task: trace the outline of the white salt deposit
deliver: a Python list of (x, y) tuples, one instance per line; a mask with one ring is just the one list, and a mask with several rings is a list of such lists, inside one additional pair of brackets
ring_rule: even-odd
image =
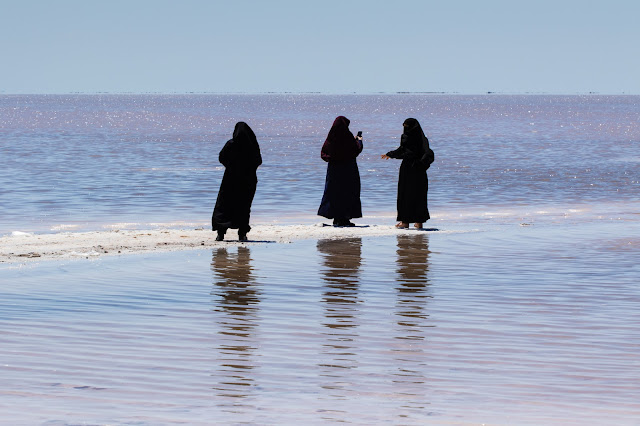
[(76, 232), (67, 232), (48, 234), (31, 234), (17, 231), (8, 236), (0, 238), (0, 263), (23, 262), (29, 260), (49, 260), (78, 257), (93, 258), (110, 255), (183, 250), (225, 246), (231, 244), (288, 243), (295, 240), (379, 236), (411, 232), (431, 232), (435, 230), (399, 230), (390, 225), (361, 225), (350, 228), (336, 228), (319, 223), (312, 225), (255, 225), (249, 234), (249, 242), (239, 243), (237, 233), (233, 230), (229, 230), (223, 242), (215, 241), (216, 233), (209, 230), (199, 229), (116, 230), (110, 231)]

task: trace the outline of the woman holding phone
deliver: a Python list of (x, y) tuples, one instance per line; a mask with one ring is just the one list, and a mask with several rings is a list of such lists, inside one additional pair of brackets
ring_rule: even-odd
[(321, 150), (321, 158), (328, 163), (324, 192), (318, 214), (319, 215), (333, 220), (333, 225), (339, 227), (351, 227), (356, 225), (349, 220), (362, 217), (360, 194), (361, 186), (359, 172), (356, 159), (363, 149), (362, 131), (355, 137), (349, 129), (350, 120), (343, 116), (339, 116), (335, 119)]

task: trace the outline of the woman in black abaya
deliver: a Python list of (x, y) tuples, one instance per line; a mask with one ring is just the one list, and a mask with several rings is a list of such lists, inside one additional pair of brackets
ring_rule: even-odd
[(228, 228), (238, 229), (239, 241), (247, 241), (247, 234), (251, 229), (249, 224), (251, 205), (255, 194), (257, 183), (256, 169), (262, 164), (260, 149), (255, 135), (251, 128), (244, 122), (238, 122), (235, 127), (232, 139), (227, 142), (219, 154), (219, 161), (225, 166), (225, 170), (212, 217), (212, 229), (217, 232), (217, 241), (222, 241)]
[(430, 217), (427, 205), (428, 179), (426, 171), (434, 160), (434, 153), (429, 146), (429, 142), (417, 120), (413, 118), (407, 118), (403, 124), (404, 131), (401, 137), (400, 147), (381, 156), (384, 159), (394, 158), (402, 160), (399, 173), (397, 206), (398, 220), (397, 228), (408, 228), (410, 223), (415, 223), (415, 228), (421, 229), (423, 225)]
[(333, 220), (334, 226), (355, 226), (349, 219), (362, 217), (360, 194), (360, 178), (356, 158), (363, 149), (362, 136), (355, 137), (348, 127), (350, 122), (346, 117), (340, 116), (335, 119), (321, 150), (321, 158), (328, 163), (324, 192), (318, 214), (319, 215)]

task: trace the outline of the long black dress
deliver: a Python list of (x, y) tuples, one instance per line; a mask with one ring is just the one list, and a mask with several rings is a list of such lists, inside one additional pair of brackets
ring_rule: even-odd
[(219, 161), (225, 166), (225, 170), (212, 216), (212, 230), (225, 232), (229, 228), (238, 229), (240, 234), (246, 234), (251, 229), (249, 225), (251, 205), (255, 194), (257, 183), (256, 169), (262, 164), (260, 149), (255, 135), (251, 128), (244, 122), (238, 122), (235, 127), (232, 139), (227, 142), (220, 152)]
[(359, 173), (356, 158), (363, 150), (363, 143), (351, 133), (348, 127), (350, 121), (345, 117), (339, 116), (335, 120), (323, 145), (321, 152), (321, 158), (328, 163), (323, 197), (317, 214), (330, 219), (345, 220), (362, 217), (360, 194), (361, 186)]
[(430, 217), (427, 205), (428, 179), (426, 171), (434, 160), (434, 153), (429, 146), (429, 142), (417, 120), (413, 118), (409, 118), (403, 123), (404, 131), (401, 137), (400, 147), (385, 154), (391, 158), (402, 159), (399, 173), (397, 207), (397, 221), (411, 223), (425, 223)]

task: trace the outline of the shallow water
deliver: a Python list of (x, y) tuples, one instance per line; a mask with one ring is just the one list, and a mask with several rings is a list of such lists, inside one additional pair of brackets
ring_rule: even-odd
[(313, 223), (324, 184), (325, 167), (318, 152), (334, 117), (342, 113), (352, 120), (352, 129), (365, 131), (365, 150), (359, 159), (363, 185), (363, 223), (393, 223), (398, 162), (379, 160), (379, 155), (397, 145), (402, 121), (411, 115), (421, 120), (437, 156), (430, 177), (431, 232), (405, 231), (396, 236), (278, 243), (229, 244), (223, 249), (137, 255), (101, 259), (0, 265), (0, 424), (285, 424), (343, 422), (358, 424), (637, 424), (640, 417), (640, 351), (638, 303), (640, 182), (640, 100), (639, 96), (259, 95), (183, 95), (1, 96), (0, 101), (0, 236), (17, 230), (41, 232), (162, 226), (204, 227), (208, 222), (222, 172), (216, 156), (238, 120), (247, 120), (257, 133), (265, 160), (253, 209), (253, 223)]
[(1, 421), (14, 424), (169, 424), (254, 423), (263, 424), (344, 422), (358, 424), (636, 424), (640, 416), (640, 342), (638, 338), (640, 291), (637, 285), (640, 240), (626, 236), (630, 230), (637, 236), (638, 226), (610, 221), (607, 235), (598, 234), (603, 225), (496, 226), (479, 231), (451, 233), (407, 231), (397, 236), (296, 242), (291, 244), (232, 244), (220, 249), (43, 264), (3, 269), (0, 329), (2, 381), (0, 403)]
[(17, 230), (43, 232), (121, 227), (146, 227), (158, 224), (201, 226), (208, 224), (223, 171), (216, 157), (238, 121), (247, 121), (256, 132), (265, 162), (258, 172), (259, 184), (253, 208), (254, 222), (317, 222), (316, 214), (324, 186), (326, 165), (319, 157), (320, 148), (336, 115), (350, 117), (352, 131), (363, 130), (365, 149), (358, 159), (362, 182), (363, 211), (368, 220), (393, 221), (399, 161), (383, 161), (378, 156), (397, 146), (405, 117), (419, 118), (437, 156), (430, 170), (430, 206), (435, 218), (452, 221), (465, 214), (463, 222), (494, 212), (519, 217), (535, 211), (603, 210), (607, 212), (612, 203), (625, 206), (630, 202), (638, 212), (640, 185), (640, 96), (287, 95), (0, 95), (0, 236)]

